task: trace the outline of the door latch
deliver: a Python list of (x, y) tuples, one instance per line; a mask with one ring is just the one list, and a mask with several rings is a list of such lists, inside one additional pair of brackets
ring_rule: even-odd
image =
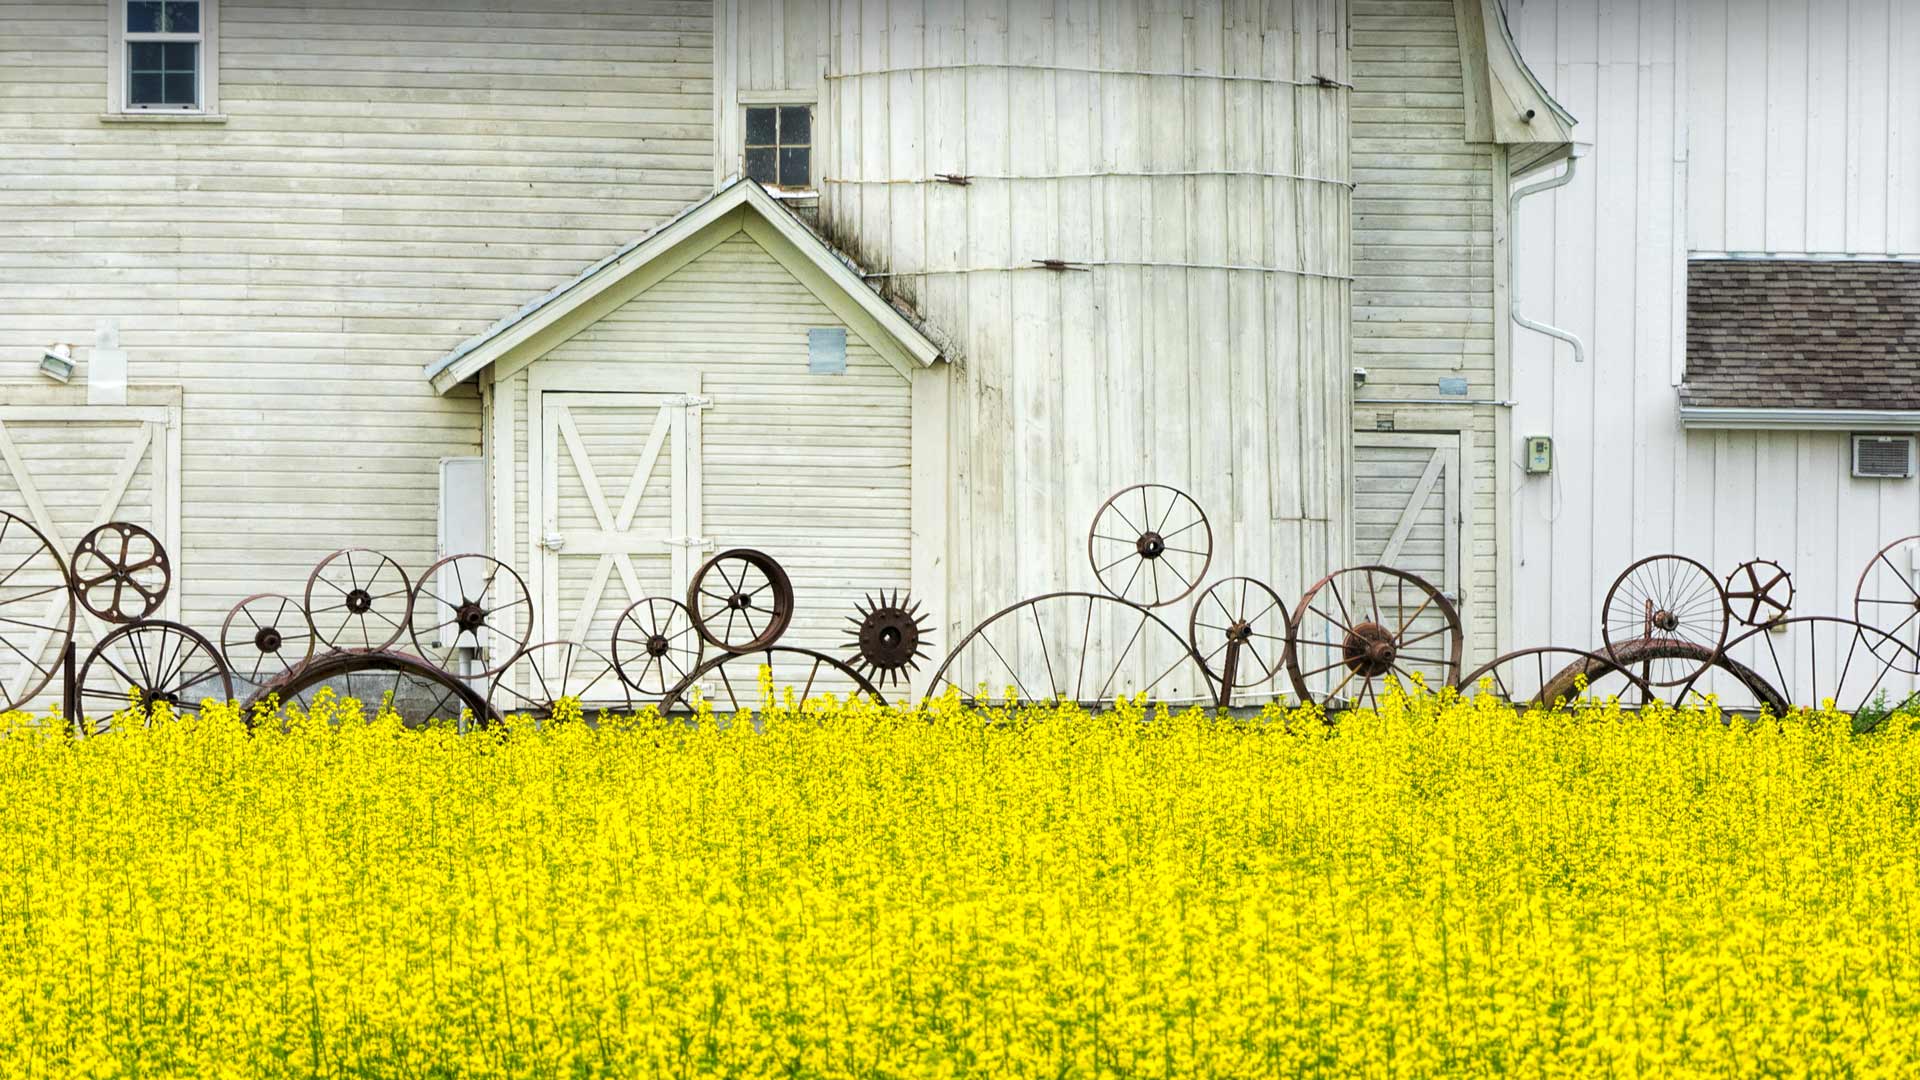
[(548, 533), (541, 537), (538, 543), (541, 548), (556, 552), (563, 550), (565, 543), (564, 535), (557, 533)]

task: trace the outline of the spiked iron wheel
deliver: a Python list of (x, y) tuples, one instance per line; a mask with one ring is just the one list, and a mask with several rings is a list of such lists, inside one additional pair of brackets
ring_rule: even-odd
[(692, 612), (681, 602), (667, 597), (650, 597), (639, 600), (627, 608), (616, 623), (612, 641), (612, 658), (621, 681), (650, 697), (661, 696), (690, 675), (702, 662), (706, 642), (695, 626)]
[(605, 709), (627, 714), (635, 711), (634, 699), (609, 656), (577, 642), (555, 640), (538, 644), (521, 651), (513, 661), (494, 676), (489, 692), (489, 702), (501, 715), (520, 714), (550, 719), (564, 699), (573, 699), (588, 717)]
[(399, 652), (332, 651), (322, 655), (259, 688), (244, 706), (248, 717), (270, 702), (310, 711), (323, 691), (330, 689), (340, 697), (362, 702), (368, 720), (375, 719), (381, 708), (392, 710), (408, 728), (421, 728), (437, 722), (466, 721), (485, 727), (498, 719), (484, 696), (472, 686), (418, 657)]
[[(481, 554), (449, 555), (432, 566), (416, 582), (410, 601), (409, 631), (419, 654), (448, 666), (460, 649), (470, 649), (476, 657), (485, 654), (492, 644), (490, 637), (498, 634), (500, 646), (471, 678), (494, 676), (507, 667), (526, 645), (532, 633), (532, 603), (530, 593), (520, 576), (503, 562)], [(523, 627), (516, 638), (511, 628), (516, 623)]]
[(1636, 704), (1651, 700), (1654, 691), (1637, 675), (1600, 654), (1572, 648), (1538, 647), (1513, 651), (1496, 658), (1460, 679), (1458, 686), (1462, 696), (1470, 699), (1485, 695), (1512, 705), (1551, 707), (1560, 702), (1614, 698)]
[(880, 690), (849, 664), (830, 655), (803, 648), (773, 645), (749, 653), (726, 651), (707, 660), (667, 692), (658, 705), (662, 714), (688, 708), (693, 688), (712, 676), (716, 681), (713, 701), (716, 706), (723, 704), (733, 712), (753, 707), (759, 690), (759, 670), (763, 665), (773, 670), (776, 695), (797, 688), (796, 704), (803, 704), (818, 694), (832, 692), (863, 693), (882, 706), (886, 701)]
[(741, 548), (724, 551), (708, 559), (697, 571), (688, 589), (686, 605), (702, 638), (726, 652), (741, 653), (763, 650), (777, 642), (792, 621), (794, 596), (789, 577), (777, 561), (761, 551)]
[(1795, 592), (1790, 574), (1777, 563), (1770, 560), (1752, 560), (1741, 564), (1729, 574), (1725, 586), (1730, 616), (1746, 627), (1763, 627), (1787, 616), (1791, 609)]
[(72, 582), (80, 604), (92, 614), (108, 622), (123, 625), (143, 619), (157, 611), (167, 595), (172, 580), (168, 556), (157, 537), (143, 527), (123, 522), (108, 522), (88, 532), (77, 546), (72, 559)]
[(1903, 674), (1920, 674), (1920, 653), (1915, 652), (1917, 622), (1920, 618), (1920, 587), (1915, 580), (1915, 567), (1920, 565), (1920, 536), (1909, 536), (1893, 542), (1876, 553), (1863, 570), (1854, 596), (1854, 620), (1880, 631), (1880, 635), (1868, 639), (1868, 647)]
[(305, 608), (293, 598), (275, 594), (257, 594), (241, 601), (232, 608), (222, 626), (220, 644), (229, 671), (253, 685), (281, 676), (309, 660), (315, 651), (316, 635)]
[(1602, 638), (1607, 656), (1626, 657), (1628, 644), (1677, 643), (1691, 648), (1644, 648), (1631, 651), (1639, 660), (1641, 677), (1654, 687), (1682, 686), (1707, 666), (1726, 640), (1729, 627), (1728, 600), (1717, 577), (1699, 562), (1679, 555), (1656, 555), (1636, 561), (1615, 580), (1603, 603)]
[(920, 646), (930, 643), (925, 631), (925, 616), (919, 614), (919, 604), (896, 589), (890, 596), (883, 591), (878, 602), (869, 594), (857, 609), (861, 618), (848, 620), (856, 627), (850, 632), (857, 654), (848, 661), (879, 685), (899, 685), (926, 657)]
[[(203, 699), (232, 700), (232, 682), (215, 645), (190, 627), (161, 620), (148, 620), (122, 626), (103, 637), (82, 666), (77, 679), (76, 723), (83, 734), (107, 730), (115, 714), (124, 712), (150, 724), (154, 705), (165, 702), (176, 715), (197, 715)], [(137, 691), (137, 698), (129, 698), (129, 690)]]
[(1389, 676), (1397, 678), (1407, 693), (1417, 692), (1412, 676), (1418, 672), (1428, 693), (1457, 684), (1464, 641), (1460, 620), (1452, 603), (1428, 582), (1414, 574), (1385, 566), (1364, 566), (1335, 571), (1309, 589), (1294, 611), (1286, 667), (1300, 701), (1320, 700), (1332, 704), (1377, 706), (1379, 685)]
[(1177, 602), (1195, 589), (1205, 577), (1212, 555), (1212, 535), (1209, 520), (1196, 502), (1182, 490), (1159, 484), (1139, 484), (1121, 490), (1106, 501), (1097, 513), (1088, 539), (1089, 557), (1100, 587), (1119, 599), (1146, 607), (1158, 607)]
[(1068, 701), (1091, 707), (1111, 703), (1117, 697), (1144, 693), (1168, 702), (1216, 702), (1220, 696), (1214, 680), (1181, 634), (1149, 608), (1103, 594), (1064, 592), (1039, 595), (1010, 605), (981, 622), (957, 643), (930, 680), (936, 693), (951, 687), (969, 704)]
[(409, 621), (412, 585), (402, 567), (389, 556), (366, 548), (350, 548), (334, 552), (318, 564), (309, 579), (302, 600), (316, 631), (318, 644), (327, 648), (371, 652), (389, 649), (406, 631)]
[(75, 617), (75, 601), (65, 560), (43, 534), (25, 519), (0, 510), (0, 713), (25, 707), (46, 686), (60, 668), (66, 646), (71, 639)]
[(1188, 640), (1200, 662), (1222, 688), (1220, 705), (1230, 704), (1231, 690), (1251, 688), (1271, 681), (1284, 666), (1288, 653), (1288, 629), (1292, 618), (1278, 595), (1264, 583), (1250, 577), (1224, 579), (1207, 588), (1193, 604), (1188, 626)]

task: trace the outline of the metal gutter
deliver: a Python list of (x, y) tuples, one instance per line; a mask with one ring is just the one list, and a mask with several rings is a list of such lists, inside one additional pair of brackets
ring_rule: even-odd
[(1510, 197), (1508, 234), (1509, 264), (1508, 284), (1510, 317), (1515, 324), (1568, 343), (1573, 349), (1575, 363), (1585, 362), (1585, 347), (1581, 339), (1569, 331), (1528, 318), (1522, 313), (1518, 264), (1518, 219), (1521, 201), (1529, 196), (1564, 186), (1573, 179), (1578, 159), (1584, 154), (1584, 147), (1576, 142), (1566, 160), (1566, 168), (1553, 177), (1527, 185), (1512, 193)]
[(1681, 404), (1679, 411), (1682, 428), (1696, 430), (1766, 430), (1789, 431), (1900, 432), (1920, 431), (1920, 410), (1897, 410), (1697, 406)]

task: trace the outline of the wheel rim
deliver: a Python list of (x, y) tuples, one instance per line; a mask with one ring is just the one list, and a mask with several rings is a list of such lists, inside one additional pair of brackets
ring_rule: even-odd
[(1364, 566), (1335, 571), (1309, 590), (1293, 613), (1287, 668), (1296, 693), (1302, 701), (1378, 706), (1379, 687), (1389, 678), (1397, 679), (1407, 693), (1432, 692), (1458, 683), (1464, 640), (1459, 618), (1451, 602), (1427, 581), (1409, 572), (1382, 566)]
[(1615, 579), (1603, 603), (1602, 638), (1607, 655), (1625, 656), (1629, 645), (1671, 643), (1689, 648), (1639, 648), (1632, 651), (1642, 665), (1639, 676), (1653, 687), (1681, 686), (1707, 666), (1726, 640), (1729, 622), (1727, 598), (1717, 577), (1698, 561), (1675, 555), (1655, 555), (1633, 563)]
[(1115, 598), (1145, 607), (1159, 607), (1177, 602), (1195, 590), (1204, 578), (1211, 561), (1212, 537), (1210, 523), (1196, 501), (1179, 489), (1157, 484), (1138, 484), (1112, 495), (1096, 513), (1088, 540), (1088, 556), (1100, 587)]
[(67, 563), (44, 534), (23, 518), (0, 510), (0, 713), (22, 708), (32, 701), (60, 670), (66, 646), (71, 641), (76, 609)]
[(318, 564), (309, 579), (303, 601), (315, 629), (318, 647), (374, 653), (389, 648), (407, 631), (411, 606), (412, 583), (397, 561), (379, 552), (362, 548), (338, 550)]
[[(232, 683), (216, 645), (189, 627), (157, 619), (124, 625), (102, 638), (78, 673), (77, 720), (83, 733), (105, 731), (115, 713), (126, 712), (151, 723), (153, 704), (167, 702), (176, 715), (198, 715), (203, 699), (232, 700)], [(138, 704), (129, 701), (129, 688), (139, 692)]]

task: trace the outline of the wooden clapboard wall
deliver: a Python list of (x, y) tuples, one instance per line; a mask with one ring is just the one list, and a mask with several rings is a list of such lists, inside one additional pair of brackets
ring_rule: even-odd
[[(1187, 488), (1213, 517), (1216, 551), (1212, 575), (1253, 574), (1289, 597), (1345, 558), (1349, 456), (1347, 93), (1347, 74), (1346, 9), (1342, 0), (829, 0), (820, 110), (822, 221), (831, 238), (951, 340), (950, 609), (941, 611), (944, 642), (1011, 599), (1057, 588), (1094, 589), (1086, 533), (1096, 509), (1113, 489), (1144, 480)], [(967, 175), (965, 187), (935, 179), (937, 174)], [(1068, 270), (1041, 269), (1045, 259), (1066, 260)], [(784, 40), (807, 40), (784, 22)]]

